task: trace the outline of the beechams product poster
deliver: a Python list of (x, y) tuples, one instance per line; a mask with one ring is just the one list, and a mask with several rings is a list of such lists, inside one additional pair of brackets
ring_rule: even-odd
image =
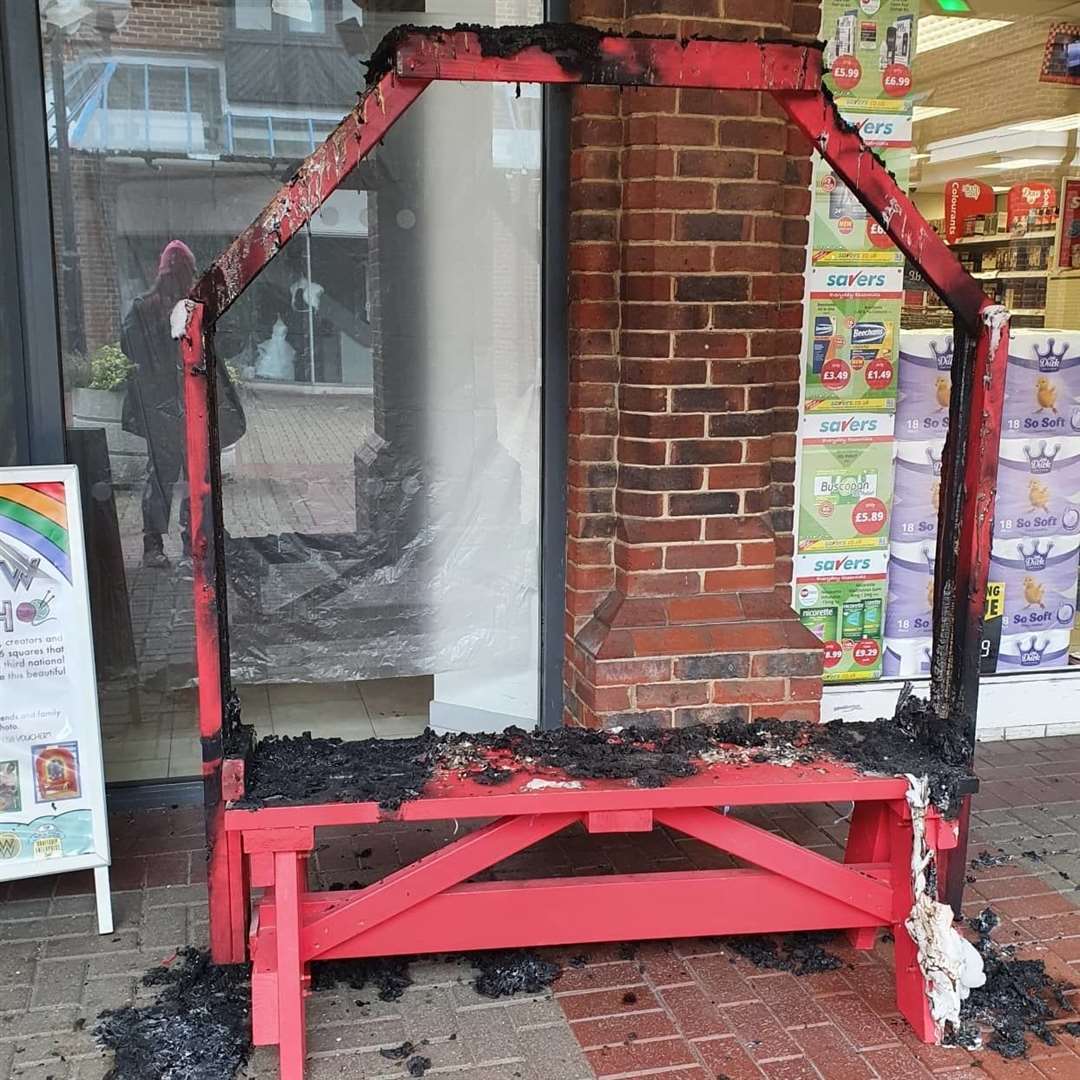
[(823, 0), (821, 35), (826, 41), (825, 64), (830, 73), (825, 81), (844, 107), (872, 111), (907, 111), (912, 87), (912, 66), (915, 50), (918, 0)]
[(804, 417), (802, 428), (802, 459), (800, 479), (798, 553), (886, 550), (889, 542), (893, 476), (893, 417), (887, 414), (812, 414)]
[(887, 570), (887, 552), (878, 551), (841, 554), (802, 555), (797, 557), (795, 595), (800, 621), (824, 643), (823, 681), (836, 683), (874, 680), (881, 674)]
[[(903, 266), (904, 257), (884, 231), (820, 155), (815, 155), (812, 230), (812, 265), (863, 266), (874, 265)], [(911, 118), (904, 116), (878, 116), (845, 112), (845, 119), (860, 129), (864, 139), (884, 161), (904, 191), (908, 186), (911, 158)]]
[(825, 267), (812, 270), (805, 372), (804, 412), (808, 413), (829, 412), (894, 412), (897, 394), (897, 367), (902, 281), (902, 268), (847, 268)]
[(77, 474), (73, 466), (0, 470), (0, 880), (109, 864), (95, 672)]

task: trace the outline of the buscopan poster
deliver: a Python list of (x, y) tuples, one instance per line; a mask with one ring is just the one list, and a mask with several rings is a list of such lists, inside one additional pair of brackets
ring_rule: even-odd
[(0, 470), (0, 880), (108, 865), (109, 858), (95, 674), (77, 472), (73, 466)]
[(881, 414), (806, 415), (802, 424), (803, 450), (799, 497), (798, 553), (882, 550), (888, 548), (890, 529), (889, 522), (893, 480), (893, 416)]
[[(827, 162), (817, 154), (814, 161), (814, 186), (812, 232), (812, 259), (815, 266), (867, 266), (871, 265), (902, 266), (905, 259), (879, 224), (870, 216), (851, 191), (835, 174)], [(910, 173), (912, 126), (910, 117), (876, 116), (845, 111), (845, 119), (859, 128), (865, 141), (879, 154), (902, 188), (907, 190)]]
[(825, 65), (831, 71), (826, 83), (845, 107), (881, 111), (893, 101), (905, 112), (912, 85), (911, 71), (915, 48), (918, 0), (824, 0), (821, 35), (826, 40)]

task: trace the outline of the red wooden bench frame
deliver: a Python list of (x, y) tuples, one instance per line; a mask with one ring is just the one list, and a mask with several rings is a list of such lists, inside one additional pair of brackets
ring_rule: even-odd
[[(367, 88), (352, 111), (199, 280), (180, 313), (193, 548), (198, 701), (207, 815), (211, 948), (218, 963), (253, 959), (253, 1027), (256, 1044), (279, 1044), (282, 1080), (302, 1080), (304, 1063), (304, 996), (311, 959), (595, 941), (825, 928), (845, 929), (857, 947), (870, 947), (878, 927), (891, 927), (895, 938), (898, 1006), (923, 1041), (939, 1038), (905, 920), (912, 904), (910, 819), (904, 778), (869, 777), (842, 766), (715, 765), (662, 789), (637, 789), (624, 782), (583, 782), (536, 791), (480, 785), (448, 775), (437, 775), (420, 797), (389, 813), (368, 802), (243, 809), (231, 805), (243, 795), (243, 761), (224, 758), (224, 704), (231, 690), (227, 652), (226, 580), (222, 543), (213, 332), (217, 320), (433, 80), (673, 86), (768, 91), (956, 315), (950, 430), (942, 467), (931, 701), (939, 722), (959, 725), (973, 750), (982, 618), (989, 558), (1008, 337), (1008, 313), (991, 303), (853, 129), (843, 121), (822, 85), (822, 50), (810, 45), (603, 36), (587, 55), (572, 45), (528, 45), (509, 55), (485, 55), (480, 33), (431, 29), (390, 35), (392, 67)], [(577, 821), (591, 832), (646, 831), (661, 824), (729, 853), (753, 868), (475, 884), (467, 879)], [(496, 820), (362, 891), (309, 893), (305, 871), (316, 827), (467, 818)], [(718, 811), (716, 807), (846, 801), (856, 804), (843, 865)], [(968, 802), (957, 824), (929, 814), (927, 844), (936, 852), (953, 852), (944, 862), (954, 901), (962, 890)], [(265, 890), (251, 918), (251, 887)]]

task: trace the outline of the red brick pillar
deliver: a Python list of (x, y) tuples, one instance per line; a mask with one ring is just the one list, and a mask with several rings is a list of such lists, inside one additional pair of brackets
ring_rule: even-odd
[[(795, 443), (810, 172), (809, 148), (785, 121), (768, 94), (585, 86), (574, 91), (571, 170), (571, 385), (567, 600), (566, 721), (591, 727), (638, 721), (670, 725), (735, 716), (817, 717), (820, 696), (821, 646), (790, 610)], [(575, 18), (595, 25), (645, 33), (745, 38), (815, 36), (819, 4), (773, 0), (578, 0)], [(684, 17), (690, 9), (710, 17)]]

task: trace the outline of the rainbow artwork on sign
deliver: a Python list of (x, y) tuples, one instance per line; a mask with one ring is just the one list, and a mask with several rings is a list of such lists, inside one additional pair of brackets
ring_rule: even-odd
[[(72, 581), (68, 526), (64, 484), (59, 481), (42, 483), (0, 484), (0, 544), (4, 535), (13, 538), (35, 553), (36, 559), (31, 557), (31, 569), (39, 573), (42, 562), (52, 568), (68, 582)], [(4, 554), (12, 554), (8, 548)]]

